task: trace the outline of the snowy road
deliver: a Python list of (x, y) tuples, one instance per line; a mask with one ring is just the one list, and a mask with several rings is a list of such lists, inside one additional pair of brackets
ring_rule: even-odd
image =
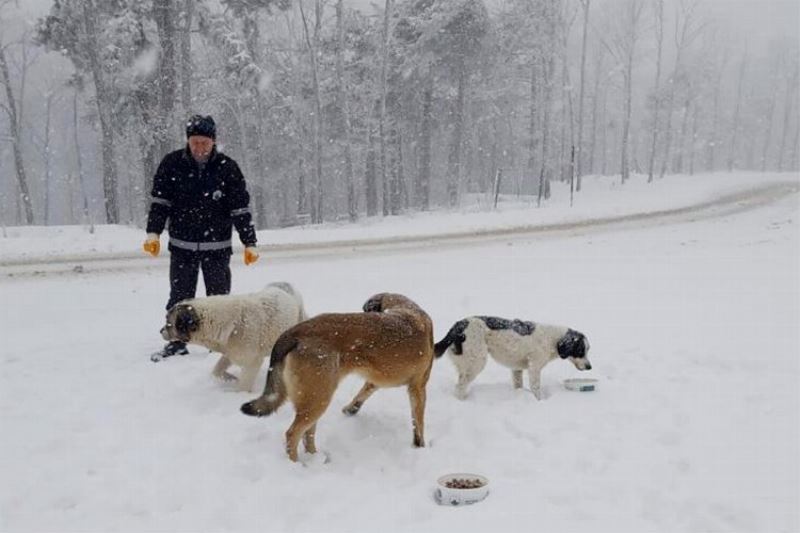
[[(289, 405), (267, 420), (246, 418), (237, 407), (254, 396), (230, 391), (210, 378), (214, 357), (196, 348), (190, 356), (152, 365), (146, 355), (157, 347), (167, 289), (166, 262), (147, 268), (98, 269), (80, 276), (0, 277), (3, 300), (0, 363), (0, 405), (3, 451), (0, 455), (0, 531), (592, 531), (798, 531), (800, 487), (800, 279), (800, 213), (795, 192), (777, 188), (692, 211), (592, 226), (427, 243), (398, 243), (382, 248), (277, 253), (249, 270), (234, 261), (234, 292), (248, 292), (275, 280), (290, 280), (304, 295), (309, 312), (357, 310), (369, 294), (390, 289), (410, 295), (431, 314), (439, 338), (455, 320), (471, 314), (488, 314), (569, 325), (589, 335), (596, 393), (568, 393), (559, 382), (578, 373), (561, 360), (546, 368), (542, 383), (547, 399), (537, 403), (529, 392), (511, 390), (509, 373), (491, 361), (464, 403), (453, 398), (454, 371), (449, 361), (437, 360), (428, 388), (425, 450), (412, 449), (407, 396), (400, 388), (378, 392), (355, 418), (345, 418), (338, 410), (361, 385), (355, 378), (344, 381), (318, 429), (317, 443), (331, 458), (330, 464), (304, 467), (287, 462), (281, 441), (293, 414)], [(434, 480), (444, 472), (474, 470), (491, 478), (491, 496), (468, 508), (439, 508), (431, 498)]]
[[(479, 230), (451, 231), (428, 235), (404, 235), (315, 242), (276, 244), (265, 243), (260, 246), (264, 256), (270, 259), (282, 260), (300, 257), (358, 255), (366, 252), (406, 250), (474, 245), (505, 238), (530, 237), (540, 238), (574, 236), (677, 223), (724, 216), (766, 205), (779, 199), (798, 194), (800, 186), (797, 181), (759, 184), (745, 190), (720, 195), (712, 200), (698, 202), (684, 206), (665, 208), (654, 211), (614, 216), (606, 216), (556, 223), (528, 224)], [(117, 253), (70, 255), (48, 258), (21, 258), (0, 260), (0, 277), (40, 276), (50, 274), (83, 274), (89, 271), (118, 271), (149, 268), (166, 268), (168, 257), (150, 258), (135, 249)]]

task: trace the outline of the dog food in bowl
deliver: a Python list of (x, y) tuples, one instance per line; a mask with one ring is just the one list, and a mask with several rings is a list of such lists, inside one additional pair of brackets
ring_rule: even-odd
[(488, 494), (489, 490), (487, 478), (481, 475), (466, 473), (454, 473), (440, 477), (437, 481), (437, 488), (434, 494), (438, 503), (442, 505), (450, 505), (455, 506), (475, 503), (484, 499)]
[(564, 380), (564, 386), (569, 390), (583, 392), (587, 392), (594, 391), (596, 387), (598, 379), (586, 378), (572, 378)]

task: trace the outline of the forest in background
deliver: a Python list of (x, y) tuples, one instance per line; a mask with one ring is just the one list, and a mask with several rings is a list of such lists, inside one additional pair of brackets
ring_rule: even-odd
[(758, 47), (720, 23), (702, 0), (385, 0), (370, 4), (330, 0), (54, 0), (47, 12), (30, 20), (19, 16), (20, 1), (0, 0), (0, 220), (3, 225), (113, 223), (141, 225), (146, 214), (152, 177), (161, 156), (185, 143), (184, 120), (193, 113), (211, 114), (217, 122), (220, 147), (239, 162), (247, 179), (258, 228), (396, 214), (458, 204), (465, 194), (494, 192), (533, 195), (539, 205), (547, 201), (551, 181), (570, 181), (578, 199), (583, 176), (618, 175), (622, 184), (635, 172), (653, 181), (669, 174), (740, 170), (798, 170), (798, 35), (777, 35)]

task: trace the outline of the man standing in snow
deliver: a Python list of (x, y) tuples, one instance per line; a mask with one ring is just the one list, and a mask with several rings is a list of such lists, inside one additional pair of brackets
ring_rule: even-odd
[[(231, 286), (230, 258), (232, 254), (232, 224), (236, 227), (240, 239), (244, 246), (244, 263), (249, 266), (257, 261), (256, 236), (249, 207), (249, 196), (243, 175), (236, 161), (216, 150), (216, 126), (211, 116), (194, 115), (186, 124), (187, 146), (166, 155), (161, 162), (154, 177), (147, 227), (147, 237), (143, 245), (144, 251), (155, 257), (160, 252), (160, 235), (169, 219), (170, 283), (170, 295), (166, 306), (168, 310), (178, 302), (195, 296), (199, 270), (202, 269), (207, 295), (229, 294)], [(172, 341), (151, 357), (154, 362), (173, 355), (189, 353), (184, 342)]]

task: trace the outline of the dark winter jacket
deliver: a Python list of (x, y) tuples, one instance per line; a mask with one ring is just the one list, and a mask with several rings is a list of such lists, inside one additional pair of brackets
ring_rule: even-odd
[(169, 250), (177, 248), (185, 250), (223, 250), (230, 254), (231, 245), (232, 223), (236, 226), (240, 239), (245, 246), (256, 246), (256, 237), (249, 206), (249, 195), (242, 172), (235, 161), (214, 148), (205, 165), (199, 165), (192, 156), (188, 147), (169, 153), (161, 162), (154, 178), (147, 228), (147, 232), (160, 234), (169, 220)]

